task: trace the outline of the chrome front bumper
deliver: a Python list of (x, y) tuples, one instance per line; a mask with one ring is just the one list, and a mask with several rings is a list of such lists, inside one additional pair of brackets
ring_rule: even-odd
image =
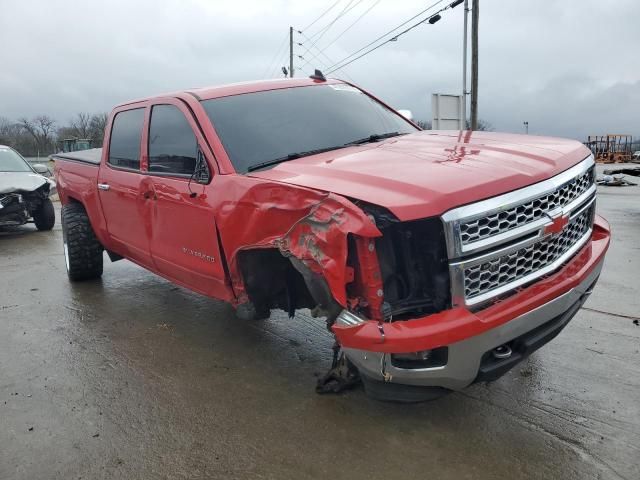
[[(391, 383), (417, 386), (440, 387), (452, 390), (460, 390), (471, 384), (478, 378), (483, 358), (495, 348), (520, 337), (567, 313), (563, 326), (567, 323), (590, 293), (602, 269), (603, 259), (600, 261), (586, 278), (577, 286), (545, 304), (495, 328), (473, 337), (448, 345), (448, 359), (446, 365), (437, 367), (417, 369), (402, 369), (391, 364), (390, 354), (345, 348), (346, 357), (357, 367), (361, 374), (373, 380)], [(552, 339), (554, 335), (545, 341)]]

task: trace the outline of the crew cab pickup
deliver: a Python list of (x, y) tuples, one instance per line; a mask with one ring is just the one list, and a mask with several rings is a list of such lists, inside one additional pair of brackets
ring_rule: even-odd
[(314, 317), (325, 318), (336, 341), (334, 364), (319, 386), (320, 391), (337, 390), (362, 378), (366, 391), (377, 398), (408, 401), (426, 399), (482, 381), (494, 380), (560, 332), (576, 313), (595, 286), (611, 236), (606, 221), (595, 214), (594, 158), (578, 141), (522, 135), (464, 131), (424, 131), (372, 95), (348, 82), (316, 76), (309, 79), (283, 79), (188, 90), (118, 105), (109, 116), (102, 149), (55, 156), (55, 173), (61, 201), (64, 248), (68, 276), (74, 281), (99, 277), (103, 270), (103, 251), (113, 260), (125, 258), (183, 287), (233, 304), (241, 318), (267, 318), (272, 309), (284, 309), (292, 317), (297, 309), (310, 309)]

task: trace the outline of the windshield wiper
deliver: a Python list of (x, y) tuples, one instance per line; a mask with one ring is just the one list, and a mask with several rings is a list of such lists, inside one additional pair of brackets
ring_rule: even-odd
[(356, 140), (343, 144), (346, 146), (359, 145), (363, 144), (376, 142), (384, 139), (402, 135), (406, 135), (406, 133), (402, 133), (395, 131), (396, 132), (391, 132), (380, 134), (375, 134)]
[(284, 156), (249, 166), (246, 172), (250, 172), (271, 166), (291, 160), (297, 159), (303, 157), (339, 149), (350, 146), (376, 142), (384, 139), (407, 134), (395, 131), (381, 134), (376, 134), (341, 145), (299, 152), (290, 153)]
[(300, 158), (333, 150), (339, 149), (345, 147), (341, 145), (342, 146), (335, 146), (311, 150), (291, 153), (281, 157), (256, 164), (248, 167), (247, 170), (249, 172), (275, 165), (291, 160)]

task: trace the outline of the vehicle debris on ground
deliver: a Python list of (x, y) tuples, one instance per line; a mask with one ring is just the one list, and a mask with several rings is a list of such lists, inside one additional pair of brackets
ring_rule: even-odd
[(605, 173), (605, 174), (597, 177), (596, 184), (604, 186), (615, 186), (619, 187), (624, 186), (636, 186), (637, 184), (626, 179), (624, 175), (611, 175)]

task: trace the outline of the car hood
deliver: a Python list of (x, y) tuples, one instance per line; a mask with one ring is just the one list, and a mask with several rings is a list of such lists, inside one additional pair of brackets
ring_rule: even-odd
[(549, 178), (569, 168), (587, 157), (591, 152), (579, 142), (557, 138), (487, 132), (423, 131), (376, 143), (342, 149), (286, 162), (268, 170), (252, 172), (250, 176), (283, 182), (326, 191), (361, 200), (387, 208), (401, 220), (409, 220), (443, 214), (449, 209), (515, 190)]
[(27, 172), (0, 172), (0, 194), (4, 194), (16, 192), (29, 192), (34, 191), (48, 182), (51, 190), (55, 184), (44, 176), (35, 173)]

